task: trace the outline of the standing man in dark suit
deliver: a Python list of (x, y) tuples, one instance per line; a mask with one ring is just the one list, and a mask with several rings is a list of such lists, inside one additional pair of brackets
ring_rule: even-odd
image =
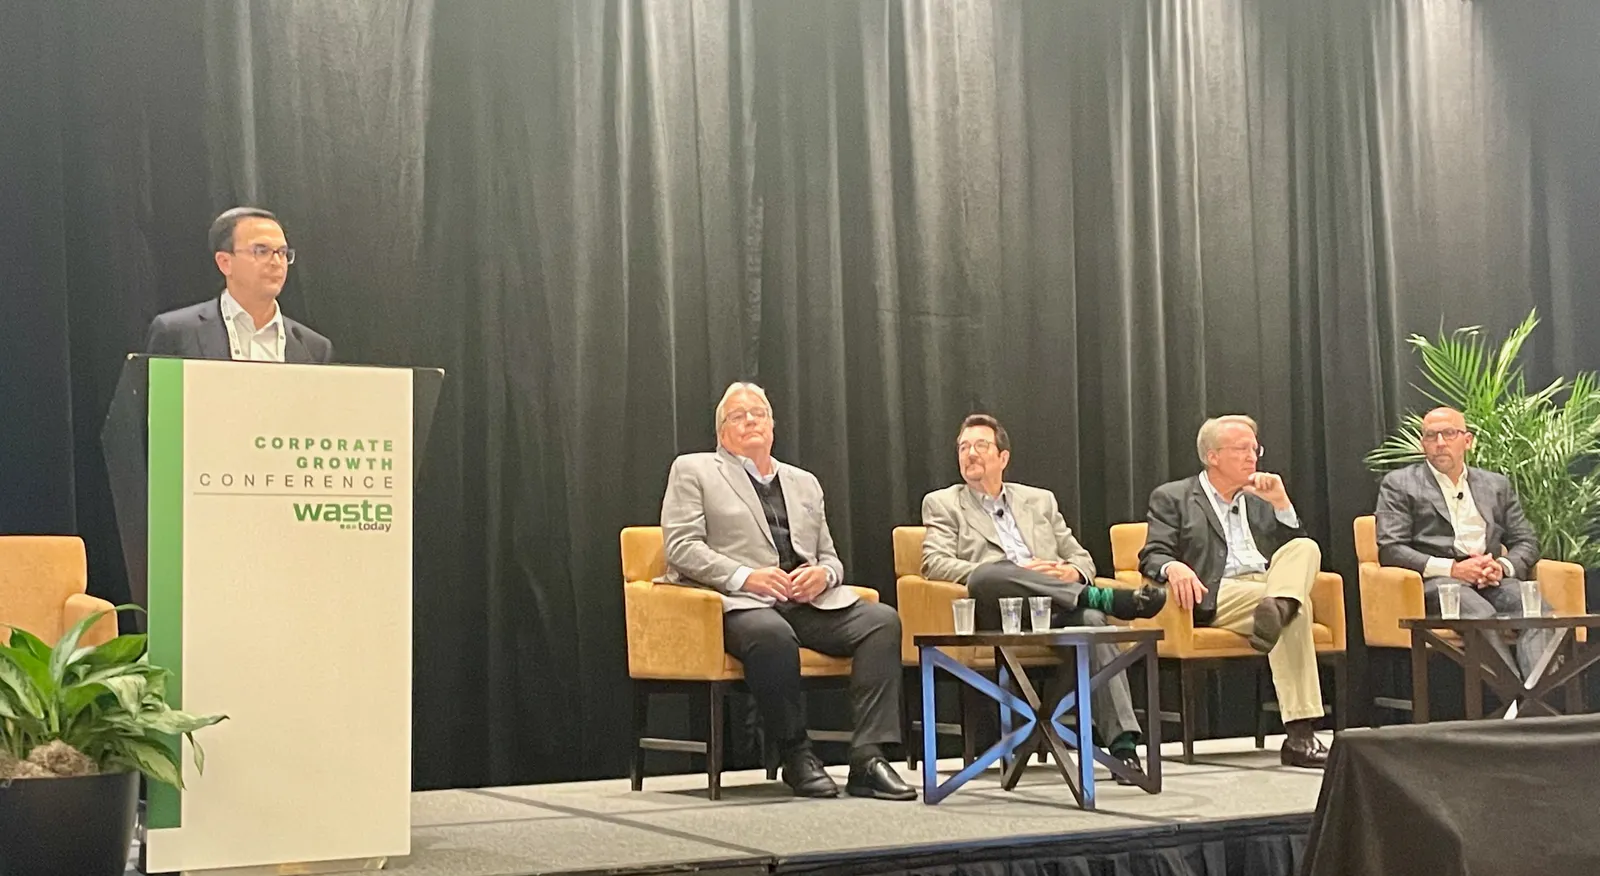
[(1147, 541), (1139, 556), (1142, 575), (1167, 584), (1169, 598), (1193, 612), (1195, 625), (1210, 625), (1246, 636), (1254, 649), (1267, 654), (1288, 738), (1279, 753), (1283, 765), (1323, 768), (1328, 750), (1314, 734), (1315, 721), (1324, 714), (1313, 639), (1310, 595), (1321, 561), (1319, 546), (1307, 536), (1279, 475), (1256, 470), (1264, 450), (1257, 441), (1256, 421), (1240, 414), (1208, 419), (1199, 430), (1196, 450), (1205, 467), (1204, 473), (1157, 487), (1149, 499)]
[[(1462, 617), (1487, 617), (1499, 612), (1521, 613), (1520, 582), (1531, 577), (1540, 558), (1538, 537), (1526, 519), (1514, 488), (1504, 475), (1464, 465), (1474, 439), (1461, 412), (1444, 406), (1424, 415), (1420, 438), (1425, 461), (1388, 473), (1381, 482), (1374, 516), (1380, 563), (1410, 569), (1422, 575), (1426, 610), (1436, 616), (1440, 610), (1438, 584), (1454, 579), (1463, 584), (1459, 611)], [(1501, 637), (1490, 637), (1491, 644), (1526, 677), (1547, 648), (1553, 630), (1525, 630), (1518, 635), (1515, 662)]]
[(191, 358), (310, 363), (326, 363), (332, 360), (332, 344), (326, 337), (283, 315), (276, 301), (296, 256), (274, 214), (260, 208), (236, 207), (219, 215), (210, 228), (209, 239), (216, 266), (225, 278), (225, 288), (221, 295), (198, 304), (158, 315), (149, 326), (146, 353)]

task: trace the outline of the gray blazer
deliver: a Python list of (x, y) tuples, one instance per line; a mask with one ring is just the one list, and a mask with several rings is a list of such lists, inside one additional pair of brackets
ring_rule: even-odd
[[(1189, 566), (1208, 590), (1193, 612), (1195, 623), (1208, 625), (1215, 616), (1219, 588), (1226, 565), (1228, 550), (1225, 532), (1211, 500), (1197, 475), (1156, 487), (1149, 499), (1146, 542), (1139, 555), (1141, 575), (1163, 584), (1167, 582), (1161, 570), (1168, 563), (1179, 561)], [(1300, 527), (1289, 527), (1279, 520), (1271, 503), (1257, 496), (1247, 494), (1244, 507), (1251, 534), (1258, 551), (1268, 560), (1290, 540), (1306, 536), (1304, 516), (1299, 517)]]
[[(671, 468), (661, 510), (667, 572), (661, 582), (714, 589), (722, 595), (724, 611), (769, 607), (773, 598), (727, 589), (728, 579), (742, 566), (757, 568), (778, 565), (779, 559), (771, 531), (750, 478), (737, 457), (721, 448), (714, 452), (690, 453), (677, 457)], [(850, 589), (839, 585), (845, 576), (826, 521), (822, 489), (816, 477), (807, 471), (775, 460), (787, 510), (792, 545), (802, 561), (831, 568), (835, 584), (822, 592), (810, 603), (820, 609), (838, 609), (855, 603), (859, 597)]]
[[(922, 519), (926, 532), (923, 544), (921, 570), (924, 578), (962, 583), (979, 564), (1007, 559), (993, 520), (965, 483), (927, 493), (922, 502)], [(1037, 559), (1068, 563), (1078, 570), (1085, 584), (1094, 583), (1095, 562), (1068, 529), (1054, 494), (1047, 490), (1015, 483), (1005, 483), (1011, 499), (1011, 509), (1025, 542)]]
[[(152, 321), (148, 331), (145, 352), (150, 354), (202, 359), (232, 359), (227, 331), (223, 322), (220, 292), (216, 297), (198, 304), (161, 314)], [(290, 363), (325, 364), (332, 360), (333, 348), (330, 340), (285, 315), (283, 321), (286, 336), (284, 347), (285, 361)]]
[[(1462, 558), (1455, 548), (1455, 532), (1440, 485), (1425, 461), (1386, 474), (1380, 485), (1375, 512), (1376, 535), (1380, 564), (1422, 572), (1430, 557)], [(1486, 522), (1486, 551), (1495, 556), (1503, 555), (1511, 562), (1516, 579), (1529, 580), (1540, 557), (1538, 536), (1525, 517), (1517, 495), (1508, 478), (1500, 474), (1468, 466), (1466, 476), (1476, 507)]]

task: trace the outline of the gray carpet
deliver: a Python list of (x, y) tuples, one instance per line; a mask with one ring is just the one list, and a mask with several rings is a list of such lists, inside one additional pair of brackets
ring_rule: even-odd
[[(1164, 792), (1157, 796), (1114, 785), (1101, 769), (1096, 813), (1080, 811), (1052, 765), (1033, 765), (1013, 793), (999, 790), (997, 771), (981, 776), (937, 806), (851, 799), (796, 800), (759, 772), (724, 774), (724, 800), (707, 801), (703, 775), (651, 777), (640, 794), (631, 792), (626, 780), (506, 788), (425, 792), (413, 795), (413, 846), (411, 856), (390, 861), (389, 870), (420, 876), (502, 876), (733, 862), (767, 857), (861, 849), (901, 848), (1093, 832), (1312, 812), (1315, 806), (1322, 774), (1278, 766), (1275, 738), (1264, 752), (1255, 751), (1251, 740), (1222, 740), (1199, 744), (1199, 763), (1188, 767), (1176, 761), (1177, 747), (1167, 747)], [(960, 767), (959, 761), (940, 764), (945, 777)], [(842, 786), (846, 772), (842, 767), (831, 770)]]

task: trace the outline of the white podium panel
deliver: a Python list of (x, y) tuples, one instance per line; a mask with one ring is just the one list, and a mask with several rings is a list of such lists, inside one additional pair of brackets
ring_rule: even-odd
[(206, 754), (204, 773), (195, 770), (185, 743), (183, 791), (152, 782), (148, 793), (146, 866), (154, 873), (360, 859), (409, 854), (410, 829), (412, 646), (413, 372), (402, 369), (151, 359), (148, 386), (150, 660), (176, 673), (167, 696), (173, 706), (201, 714), (224, 713), (230, 719), (197, 734)]

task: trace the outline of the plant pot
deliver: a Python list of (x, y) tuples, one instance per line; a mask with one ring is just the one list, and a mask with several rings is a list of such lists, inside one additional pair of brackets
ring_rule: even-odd
[(129, 772), (70, 778), (20, 779), (0, 784), (0, 876), (122, 876), (126, 871), (136, 818), (139, 774)]

